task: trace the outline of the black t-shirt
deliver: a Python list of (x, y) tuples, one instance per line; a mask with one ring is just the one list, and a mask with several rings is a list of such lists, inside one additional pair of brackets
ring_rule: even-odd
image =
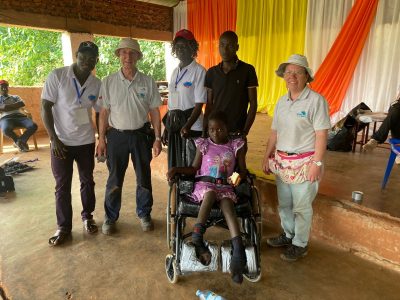
[(209, 69), (206, 74), (205, 83), (206, 88), (212, 89), (213, 95), (213, 111), (222, 111), (226, 113), (228, 117), (228, 128), (229, 132), (242, 131), (245, 125), (249, 100), (248, 91), (248, 87), (257, 87), (258, 85), (257, 75), (253, 66), (242, 61), (238, 60), (236, 68), (225, 74), (222, 69), (222, 63), (219, 64)]

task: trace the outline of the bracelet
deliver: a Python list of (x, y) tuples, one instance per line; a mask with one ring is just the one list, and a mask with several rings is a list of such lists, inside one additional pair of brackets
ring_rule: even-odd
[(161, 137), (155, 137), (156, 142), (157, 141), (161, 141)]

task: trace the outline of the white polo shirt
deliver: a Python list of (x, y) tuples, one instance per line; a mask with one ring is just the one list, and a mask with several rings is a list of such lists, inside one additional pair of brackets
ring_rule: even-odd
[(98, 104), (109, 110), (109, 117), (108, 121), (110, 126), (117, 129), (124, 130), (133, 130), (141, 128), (145, 123), (149, 121), (148, 114), (150, 109), (157, 108), (162, 104), (160, 95), (155, 81), (149, 76), (137, 71), (132, 81), (125, 78), (121, 70), (108, 76), (103, 79), (100, 92), (99, 100)]
[(330, 122), (328, 106), (327, 102), (323, 96), (310, 89), (306, 86), (298, 98), (294, 102), (289, 98), (289, 94), (282, 96), (278, 101), (274, 111), (274, 116), (271, 128), (277, 131), (277, 140), (276, 149), (287, 152), (296, 153), (303, 153), (315, 150), (315, 131), (327, 129), (331, 127)]
[[(181, 69), (178, 66), (173, 72), (168, 87), (169, 92), (168, 107), (169, 110), (179, 109), (180, 110), (186, 110), (194, 107), (196, 103), (207, 103), (207, 95), (205, 85), (205, 77), (206, 69), (194, 60), (189, 65)], [(202, 111), (199, 117), (191, 128), (192, 130), (201, 131), (203, 130), (202, 123), (203, 125), (203, 113)]]
[(95, 105), (98, 98), (101, 82), (98, 78), (90, 74), (83, 86), (81, 86), (73, 71), (73, 65), (56, 69), (50, 73), (44, 85), (41, 98), (50, 101), (54, 103), (52, 110), (54, 121), (55, 130), (58, 137), (66, 146), (76, 146), (89, 144), (95, 142), (95, 133), (91, 118), (92, 112), (92, 107)]

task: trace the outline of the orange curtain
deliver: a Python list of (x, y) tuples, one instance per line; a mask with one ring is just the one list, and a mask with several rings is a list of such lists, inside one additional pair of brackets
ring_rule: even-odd
[(331, 115), (340, 110), (341, 105), (351, 81), (365, 42), (369, 33), (371, 25), (374, 19), (377, 10), (378, 0), (357, 0), (348, 16), (344, 25), (326, 57), (316, 73), (314, 82), (310, 86), (316, 91), (323, 95), (327, 100), (330, 106), (330, 113)]
[(236, 0), (187, 0), (187, 19), (188, 29), (192, 31), (196, 39), (199, 43), (199, 49), (197, 61), (207, 69), (219, 63), (221, 61), (218, 50), (218, 44), (219, 36), (225, 31), (230, 30), (235, 31), (236, 27), (236, 17), (237, 5)]

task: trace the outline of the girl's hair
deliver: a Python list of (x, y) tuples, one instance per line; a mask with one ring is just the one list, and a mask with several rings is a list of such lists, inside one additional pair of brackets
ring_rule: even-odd
[(178, 37), (174, 39), (171, 44), (172, 49), (171, 51), (173, 56), (176, 56), (176, 48), (175, 48), (177, 41), (179, 41), (181, 39), (186, 41), (187, 42), (192, 54), (192, 58), (193, 58), (197, 57), (197, 53), (199, 48), (199, 44), (198, 43), (195, 39), (193, 40), (187, 40), (181, 37)]
[(227, 127), (228, 121), (227, 115), (224, 112), (220, 111), (214, 111), (209, 115), (208, 120), (208, 122), (212, 120), (216, 121), (220, 121), (220, 122), (224, 123), (225, 127), (226, 125)]

